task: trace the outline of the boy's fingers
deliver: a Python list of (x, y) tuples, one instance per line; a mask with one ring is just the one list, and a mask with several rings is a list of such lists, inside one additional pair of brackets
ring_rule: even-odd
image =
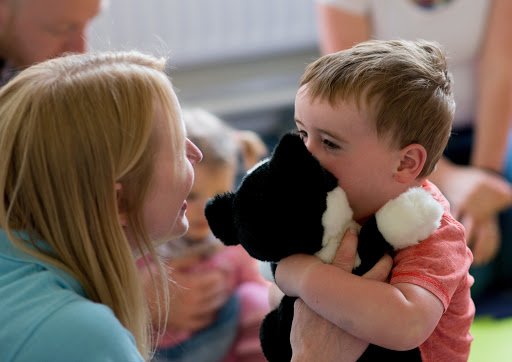
[(393, 265), (393, 260), (391, 256), (386, 254), (375, 264), (376, 265), (362, 276), (365, 278), (381, 281), (386, 281), (388, 278)]
[(352, 227), (350, 227), (346, 232), (339, 247), (335, 257), (332, 264), (346, 271), (351, 272), (354, 266), (355, 257), (357, 252), (357, 242), (358, 244), (357, 230)]

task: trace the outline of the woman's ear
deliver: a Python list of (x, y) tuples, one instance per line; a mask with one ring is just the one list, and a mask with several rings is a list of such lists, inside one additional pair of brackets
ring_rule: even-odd
[(115, 189), (117, 202), (119, 217), (122, 227), (126, 227), (128, 223), (128, 216), (125, 209), (122, 201), (123, 199), (123, 189), (121, 183), (117, 182), (115, 185)]
[(424, 147), (418, 144), (412, 144), (403, 148), (399, 153), (400, 160), (399, 161), (399, 165), (395, 171), (394, 177), (398, 181), (402, 183), (406, 183), (411, 182), (416, 179), (421, 172), (423, 168), (426, 161), (427, 153)]

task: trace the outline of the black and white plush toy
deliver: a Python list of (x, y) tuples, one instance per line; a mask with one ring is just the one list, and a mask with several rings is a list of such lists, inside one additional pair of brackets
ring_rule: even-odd
[[(215, 236), (227, 245), (241, 244), (252, 257), (273, 266), (271, 274), (275, 271), (275, 267), (282, 258), (297, 253), (316, 254), (324, 263), (331, 263), (346, 230), (351, 226), (360, 227), (352, 220), (353, 214), (344, 192), (337, 184), (337, 179), (320, 165), (305, 146), (299, 135), (290, 133), (283, 136), (270, 158), (259, 163), (248, 172), (235, 192), (218, 195), (208, 201), (205, 212), (210, 227)], [(360, 228), (358, 251), (354, 273), (361, 275), (370, 269), (386, 252), (414, 245), (425, 239), (439, 227), (443, 208), (429, 193), (421, 188), (411, 188), (397, 198), (388, 202)], [(260, 338), (264, 354), (269, 361), (289, 361), (291, 357), (290, 334), (293, 317), (295, 298), (285, 296), (278, 308), (270, 312), (263, 321), (260, 331)], [(404, 352), (389, 351), (371, 344), (360, 360), (375, 360), (389, 357), (392, 361), (403, 360), (412, 361), (421, 359), (418, 348)]]

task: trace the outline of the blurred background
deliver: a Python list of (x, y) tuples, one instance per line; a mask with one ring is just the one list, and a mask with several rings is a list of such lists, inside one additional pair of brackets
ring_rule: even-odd
[(229, 122), (233, 127), (257, 131), (271, 147), (282, 132), (293, 127), (293, 102), (300, 78), (307, 65), (318, 57), (317, 29), (315, 21), (314, 2), (310, 0), (110, 0), (109, 6), (93, 23), (90, 37), (92, 50), (123, 50), (136, 49), (170, 58), (168, 68), (182, 106), (197, 106), (205, 108)]

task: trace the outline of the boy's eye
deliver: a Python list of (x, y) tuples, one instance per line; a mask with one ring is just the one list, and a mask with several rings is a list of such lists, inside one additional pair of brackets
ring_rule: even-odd
[(302, 130), (298, 130), (297, 132), (302, 140), (306, 139), (307, 138), (307, 134), (306, 132)]
[(330, 141), (326, 139), (324, 139), (323, 142), (326, 147), (332, 149), (339, 149), (339, 146)]

